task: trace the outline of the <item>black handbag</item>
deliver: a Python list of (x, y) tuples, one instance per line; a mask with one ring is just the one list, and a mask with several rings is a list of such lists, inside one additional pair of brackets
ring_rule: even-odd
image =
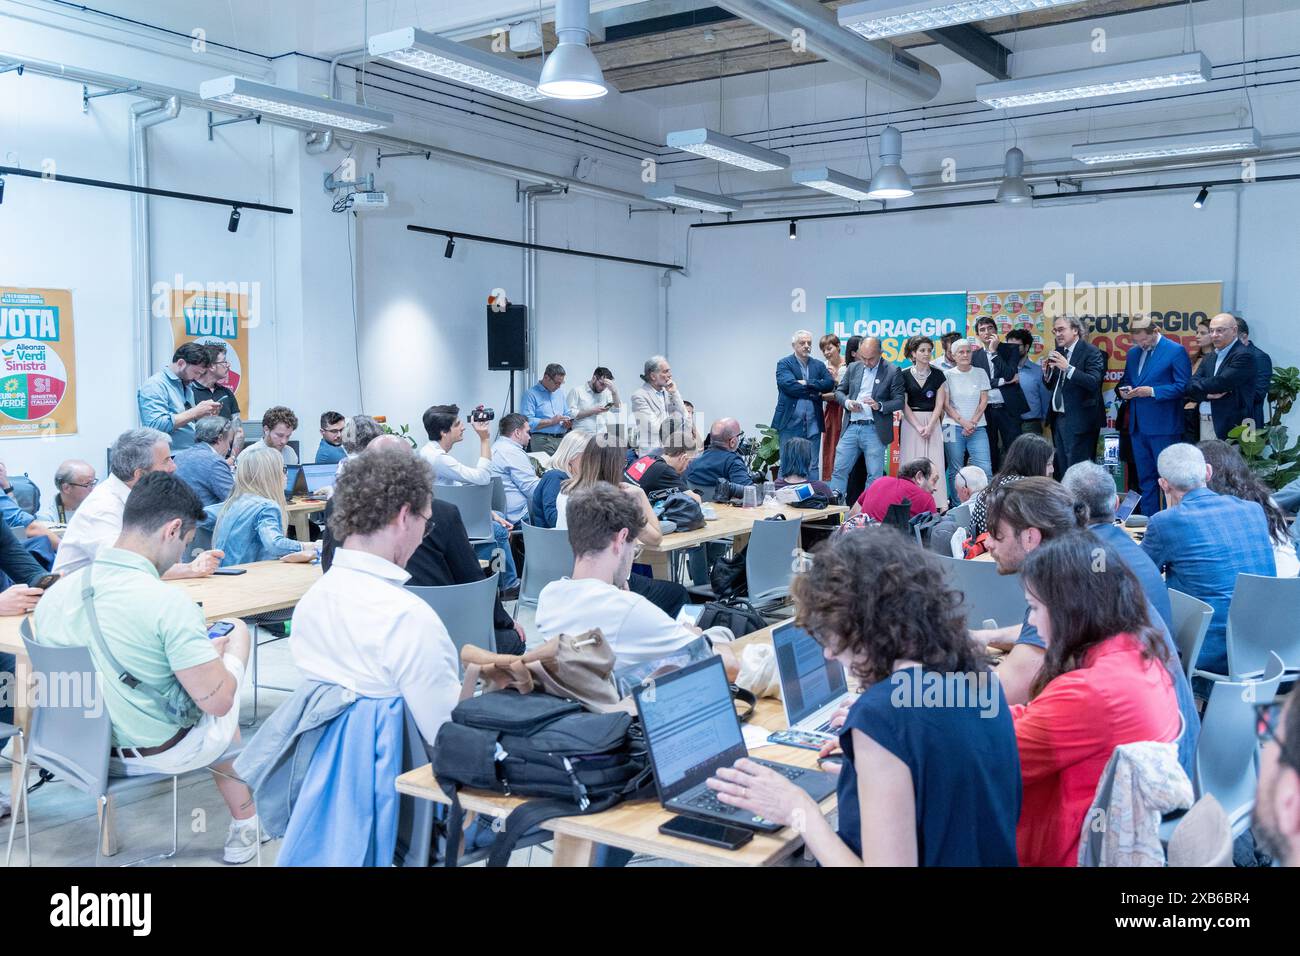
[(659, 514), (660, 520), (673, 522), (677, 531), (693, 531), (704, 527), (706, 523), (701, 506), (693, 497), (688, 494), (680, 492), (674, 492), (666, 500), (662, 510)]
[(738, 638), (766, 627), (768, 623), (747, 599), (739, 597), (732, 597), (705, 604), (696, 624), (704, 631), (714, 626), (722, 626), (728, 628)]

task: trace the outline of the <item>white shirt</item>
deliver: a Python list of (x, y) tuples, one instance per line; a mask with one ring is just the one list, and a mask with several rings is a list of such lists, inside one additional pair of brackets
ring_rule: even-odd
[(661, 446), (663, 425), (671, 416), (685, 422), (686, 410), (679, 391), (670, 392), (655, 389), (647, 383), (633, 393), (631, 400), (631, 411), (637, 430), (637, 446), (639, 453), (643, 455)]
[(436, 441), (429, 441), (420, 451), (420, 455), (432, 466), (436, 485), (490, 485), (492, 476), (491, 459), (480, 457), (475, 468), (467, 466), (446, 450)]
[(866, 403), (867, 399), (871, 398), (878, 373), (882, 365), (878, 361), (875, 367), (868, 367), (863, 362), (863, 373), (858, 394), (855, 401), (862, 405), (862, 410), (850, 412), (850, 421), (873, 421), (872, 409)]
[(528, 514), (530, 501), (539, 479), (528, 455), (518, 443), (503, 435), (492, 445), (492, 472), (502, 478), (506, 497), (505, 517), (513, 523), (517, 523)]
[(359, 696), (374, 698), (402, 697), (427, 743), (432, 744), (441, 725), (448, 720), (460, 694), (458, 654), (443, 623), (431, 607), (402, 587), (411, 575), (378, 555), (339, 547), (329, 570), (307, 591), (294, 610), (289, 645), (295, 663), (308, 677), (344, 686)]
[[(961, 412), (963, 416), (969, 419), (978, 405), (980, 394), (989, 390), (990, 384), (988, 377), (983, 369), (973, 366), (965, 373), (955, 367), (945, 372), (946, 380), (951, 404)], [(947, 425), (959, 424), (952, 417), (945, 413), (943, 421)], [(976, 427), (986, 425), (985, 419), (983, 415), (975, 422)]]
[(694, 634), (644, 597), (599, 580), (562, 578), (545, 586), (539, 595), (535, 621), (545, 641), (564, 633), (572, 637), (597, 627), (613, 649), (618, 666), (657, 660), (698, 639)]
[[(1215, 351), (1212, 375), (1217, 375), (1220, 364), (1237, 343), (1234, 339), (1224, 349)], [(1208, 399), (1200, 402), (1198, 408), (1199, 414), (1203, 416), (1212, 416), (1212, 407), (1211, 403)]]
[(614, 418), (613, 412), (604, 412), (578, 419), (577, 414), (595, 407), (603, 407), (615, 398), (609, 388), (597, 394), (593, 392), (589, 383), (572, 388), (567, 395), (566, 401), (569, 411), (575, 418), (573, 429), (594, 434), (605, 434)]
[(106, 480), (98, 484), (83, 501), (70, 520), (57, 552), (52, 571), (67, 574), (93, 562), (100, 547), (112, 547), (120, 535), (125, 504), (131, 489), (117, 476), (110, 474)]
[(567, 502), (569, 497), (567, 493), (562, 491), (557, 494), (556, 503), (556, 512), (557, 518), (556, 529), (560, 529), (567, 530)]
[[(286, 444), (280, 451), (285, 464), (288, 465), (296, 465), (300, 464), (298, 455), (290, 445)], [(237, 459), (242, 457), (250, 451), (254, 449), (269, 447), (264, 439), (260, 439), (255, 442), (244, 447)]]

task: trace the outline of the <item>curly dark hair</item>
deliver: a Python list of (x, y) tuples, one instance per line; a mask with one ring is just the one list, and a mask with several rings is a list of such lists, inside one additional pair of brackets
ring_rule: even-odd
[(873, 684), (888, 678), (898, 660), (911, 660), (927, 669), (944, 672), (984, 671), (990, 666), (984, 651), (968, 637), (962, 594), (952, 588), (935, 555), (921, 549), (891, 526), (868, 526), (854, 534), (834, 537), (815, 552), (812, 570), (795, 576), (792, 587), (797, 624), (836, 655), (849, 650), (854, 660), (851, 672), (864, 684)]
[(1045, 608), (1050, 622), (1051, 636), (1046, 657), (1029, 690), (1032, 700), (1055, 678), (1083, 666), (1088, 650), (1120, 633), (1131, 633), (1137, 638), (1144, 657), (1166, 663), (1170, 657), (1164, 641), (1148, 615), (1146, 595), (1134, 573), (1113, 549), (1087, 530), (1074, 530), (1044, 542), (1029, 554), (1020, 573), (1026, 589)]
[(1216, 493), (1258, 503), (1264, 510), (1268, 523), (1270, 534), (1274, 542), (1283, 543), (1289, 541), (1289, 528), (1285, 513), (1273, 499), (1271, 491), (1250, 469), (1248, 465), (1236, 448), (1219, 439), (1200, 441), (1197, 446), (1203, 454), (1212, 471), (1208, 487)]
[(908, 339), (904, 346), (904, 357), (910, 361), (913, 357), (916, 350), (921, 346), (925, 344), (930, 344), (933, 353), (935, 343), (933, 339), (926, 335), (917, 335)]
[(267, 409), (262, 418), (262, 426), (270, 431), (280, 424), (287, 424), (291, 430), (297, 431), (299, 422), (294, 412), (286, 406), (274, 406)]
[(414, 513), (423, 513), (430, 505), (433, 492), (433, 475), (431, 466), (413, 451), (386, 447), (366, 451), (351, 460), (338, 476), (335, 486), (329, 528), (336, 541), (343, 543), (351, 534), (372, 534), (394, 521), (404, 505)]

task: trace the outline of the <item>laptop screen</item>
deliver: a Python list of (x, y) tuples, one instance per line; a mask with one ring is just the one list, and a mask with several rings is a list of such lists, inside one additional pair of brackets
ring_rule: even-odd
[(1129, 491), (1125, 496), (1118, 508), (1116, 514), (1117, 520), (1121, 523), (1125, 522), (1133, 513), (1140, 501), (1140, 494), (1135, 491)]
[(308, 494), (315, 494), (324, 488), (332, 486), (335, 482), (338, 466), (337, 462), (329, 464), (305, 464), (301, 466), (303, 471)]
[(843, 666), (837, 661), (826, 659), (820, 644), (795, 624), (790, 623), (774, 629), (772, 637), (788, 722), (792, 726), (845, 694), (847, 687)]
[(288, 465), (285, 472), (286, 480), (285, 493), (286, 497), (293, 497), (302, 466), (296, 465)]
[(711, 776), (719, 766), (729, 766), (747, 753), (721, 659), (712, 657), (637, 687), (634, 692), (651, 757), (661, 800), (665, 801)]

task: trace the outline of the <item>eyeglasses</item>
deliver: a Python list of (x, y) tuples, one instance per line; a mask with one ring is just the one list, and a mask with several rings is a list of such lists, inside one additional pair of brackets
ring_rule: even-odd
[(230, 361), (222, 360), (215, 363), (210, 367), (215, 368), (223, 368), (230, 369)]
[(1280, 761), (1300, 773), (1300, 742), (1282, 739), (1278, 733), (1282, 723), (1282, 712), (1285, 702), (1281, 700), (1265, 704), (1257, 704), (1255, 708), (1257, 721), (1256, 732), (1260, 743), (1276, 742), (1280, 749)]
[(75, 487), (88, 488), (92, 488), (97, 485), (98, 479), (92, 479), (87, 482), (66, 482), (65, 484)]
[(334, 428), (325, 428), (321, 430), (327, 434), (341, 434), (344, 429), (341, 425), (340, 427)]

